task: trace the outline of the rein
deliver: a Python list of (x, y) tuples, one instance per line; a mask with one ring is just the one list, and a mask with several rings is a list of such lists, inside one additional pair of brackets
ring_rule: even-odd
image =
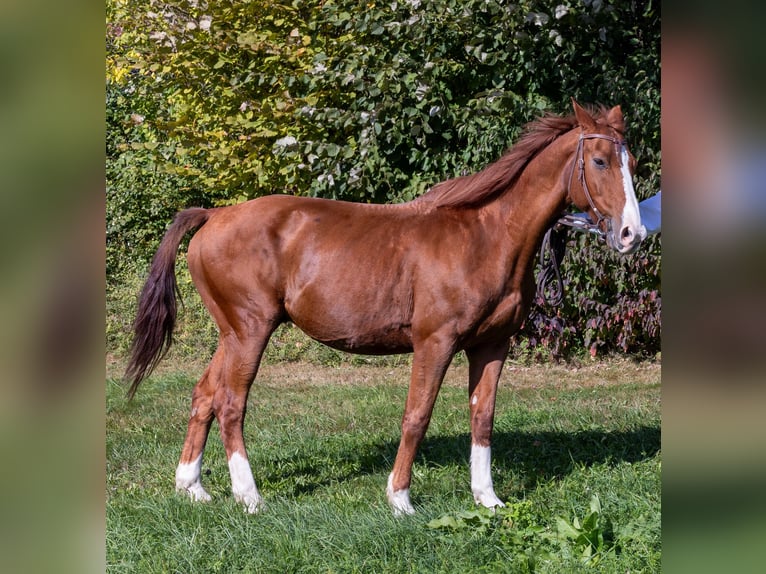
[[(580, 134), (569, 178), (568, 191), (571, 198), (571, 190), (575, 169), (578, 168), (578, 179), (583, 189), (586, 198), (598, 221), (594, 223), (587, 219), (571, 214), (566, 214), (561, 217), (546, 231), (540, 250), (540, 271), (537, 284), (537, 296), (541, 303), (546, 303), (551, 306), (558, 306), (563, 302), (564, 288), (560, 272), (560, 266), (565, 254), (568, 228), (593, 233), (603, 239), (611, 228), (611, 221), (601, 213), (595, 205), (588, 187), (585, 175), (583, 141), (587, 139), (603, 139), (613, 142), (617, 148), (624, 146), (626, 142), (610, 136), (595, 134)], [(602, 230), (601, 225), (602, 220), (606, 222), (606, 231)]]
[(546, 303), (551, 306), (559, 306), (563, 302), (564, 292), (563, 281), (560, 274), (560, 265), (565, 254), (567, 238), (567, 229), (554, 224), (545, 234), (540, 250), (540, 270), (537, 282), (537, 297), (540, 303)]

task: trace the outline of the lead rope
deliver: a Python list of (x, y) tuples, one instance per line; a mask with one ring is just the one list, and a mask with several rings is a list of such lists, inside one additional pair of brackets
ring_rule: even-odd
[(545, 233), (540, 250), (540, 269), (537, 284), (537, 294), (538, 302), (552, 306), (558, 306), (562, 304), (564, 296), (564, 289), (560, 271), (560, 266), (565, 254), (568, 230), (564, 227), (555, 224)]
[(537, 284), (537, 296), (539, 304), (547, 304), (551, 306), (558, 306), (563, 302), (564, 290), (560, 269), (565, 254), (569, 228), (579, 231), (593, 233), (603, 241), (605, 234), (598, 225), (592, 223), (589, 219), (572, 214), (566, 214), (556, 221), (545, 233), (540, 249), (539, 262), (540, 268)]

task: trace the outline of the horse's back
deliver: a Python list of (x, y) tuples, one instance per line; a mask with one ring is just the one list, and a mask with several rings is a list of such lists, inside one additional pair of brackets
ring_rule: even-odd
[(215, 209), (204, 226), (193, 238), (189, 248), (190, 256), (205, 260), (224, 260), (228, 256), (238, 258), (254, 257), (258, 259), (271, 256), (288, 257), (317, 245), (328, 250), (341, 246), (347, 251), (356, 247), (364, 254), (369, 245), (387, 238), (387, 244), (403, 239), (407, 228), (413, 227), (411, 210), (403, 205), (373, 205), (285, 195), (269, 195), (232, 206)]

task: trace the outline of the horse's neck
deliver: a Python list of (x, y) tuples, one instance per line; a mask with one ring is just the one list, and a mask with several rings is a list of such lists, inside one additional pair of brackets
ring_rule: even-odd
[(508, 231), (510, 241), (506, 241), (507, 257), (514, 261), (513, 267), (527, 268), (533, 265), (543, 237), (547, 230), (565, 209), (568, 201), (568, 180), (572, 165), (571, 161), (574, 151), (573, 137), (567, 134), (552, 143), (549, 150), (544, 151), (532, 160), (509, 190), (498, 197), (493, 207)]

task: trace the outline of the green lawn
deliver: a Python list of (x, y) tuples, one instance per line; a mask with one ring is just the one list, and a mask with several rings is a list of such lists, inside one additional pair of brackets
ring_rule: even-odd
[[(194, 374), (167, 369), (146, 381), (131, 404), (125, 400), (125, 389), (113, 379), (107, 379), (107, 563), (109, 572), (572, 572), (660, 572), (660, 367), (620, 361), (577, 368), (505, 366), (498, 397), (493, 450), (493, 471), (497, 494), (510, 505), (504, 516), (475, 513), (469, 485), (469, 433), (465, 364), (451, 367), (413, 471), (412, 498), (417, 515), (395, 518), (386, 504), (384, 488), (396, 451), (408, 377), (407, 364), (322, 366), (305, 363), (266, 364), (251, 391), (245, 434), (256, 481), (268, 507), (265, 513), (249, 516), (231, 499), (227, 465), (216, 425), (212, 429), (203, 465), (203, 482), (214, 502), (197, 505), (174, 493), (174, 472), (184, 436)], [(591, 547), (597, 566), (583, 562), (583, 542), (561, 535), (559, 519), (603, 537)], [(601, 514), (584, 521), (594, 494), (601, 501)], [(456, 527), (434, 528), (436, 518)]]

